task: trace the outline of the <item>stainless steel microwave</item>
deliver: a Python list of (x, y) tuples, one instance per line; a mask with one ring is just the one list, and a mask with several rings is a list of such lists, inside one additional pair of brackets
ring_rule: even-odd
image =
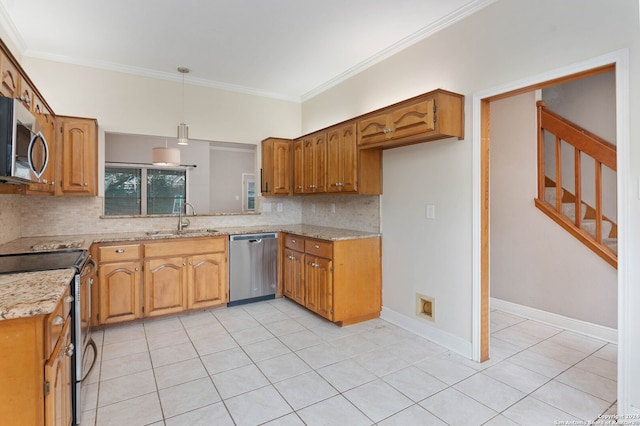
[(0, 96), (0, 183), (7, 183), (21, 184), (30, 183), (39, 183), (49, 163), (49, 148), (46, 140), (41, 132), (41, 128), (35, 116), (18, 100)]

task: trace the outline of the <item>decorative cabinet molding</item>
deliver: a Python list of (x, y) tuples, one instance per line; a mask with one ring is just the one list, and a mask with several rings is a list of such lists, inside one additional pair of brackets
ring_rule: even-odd
[(439, 89), (373, 112), (360, 117), (358, 121), (358, 143), (361, 149), (368, 148), (379, 148), (384, 149), (454, 137), (464, 139), (464, 96)]

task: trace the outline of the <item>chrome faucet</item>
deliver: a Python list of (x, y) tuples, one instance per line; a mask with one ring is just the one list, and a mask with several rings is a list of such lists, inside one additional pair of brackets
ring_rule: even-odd
[(187, 214), (187, 206), (190, 206), (192, 208), (193, 216), (197, 215), (196, 211), (194, 207), (191, 203), (187, 202), (184, 202), (182, 207), (179, 210), (179, 212), (178, 233), (182, 233), (184, 228), (189, 227), (190, 223), (189, 219), (185, 218), (183, 218), (183, 208), (185, 217)]

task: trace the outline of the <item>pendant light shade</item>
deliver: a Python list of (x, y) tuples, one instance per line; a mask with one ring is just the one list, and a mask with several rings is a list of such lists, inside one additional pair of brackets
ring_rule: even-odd
[(177, 143), (180, 145), (188, 145), (188, 126), (184, 123), (180, 123), (178, 127), (177, 128)]
[(180, 165), (180, 150), (176, 148), (160, 147), (156, 147), (152, 149), (152, 162), (154, 166), (161, 166), (174, 167)]
[(184, 122), (184, 107), (185, 101), (184, 103), (185, 92), (184, 88), (185, 84), (185, 74), (189, 73), (191, 69), (184, 67), (177, 68), (178, 72), (182, 73), (183, 78), (182, 85), (182, 104), (183, 114), (182, 121), (179, 125), (177, 129), (177, 143), (180, 145), (188, 145), (188, 126)]

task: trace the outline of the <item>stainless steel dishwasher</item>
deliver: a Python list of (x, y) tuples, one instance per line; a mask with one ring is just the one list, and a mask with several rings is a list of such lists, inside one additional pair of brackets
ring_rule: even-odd
[(262, 233), (258, 234), (251, 234), (231, 235), (229, 247), (229, 301), (228, 306), (243, 304), (274, 298), (277, 287), (277, 264), (278, 246), (277, 233)]

